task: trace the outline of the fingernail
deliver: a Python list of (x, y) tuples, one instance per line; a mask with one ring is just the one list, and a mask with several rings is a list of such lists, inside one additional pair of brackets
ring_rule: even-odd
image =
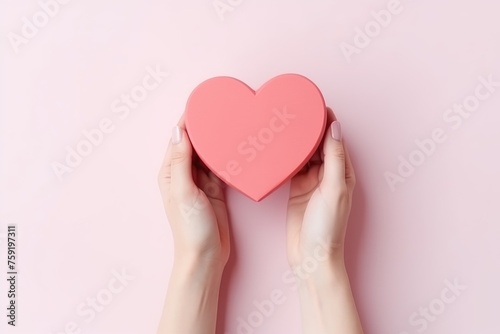
[(334, 140), (339, 141), (341, 141), (342, 137), (340, 122), (336, 121), (333, 121), (331, 125), (331, 134)]
[(182, 138), (182, 132), (180, 127), (179, 126), (175, 126), (173, 129), (172, 135), (172, 139), (171, 139), (173, 144), (178, 144), (181, 142)]

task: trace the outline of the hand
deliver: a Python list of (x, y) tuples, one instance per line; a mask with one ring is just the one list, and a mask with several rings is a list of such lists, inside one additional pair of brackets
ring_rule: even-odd
[[(288, 256), (290, 264), (299, 278), (299, 291), (301, 306), (303, 334), (325, 334), (329, 333), (362, 334), (363, 330), (352, 294), (348, 276), (344, 263), (344, 240), (355, 181), (355, 176), (348, 154), (343, 145), (340, 124), (336, 121), (332, 111), (328, 109), (328, 125), (324, 135), (323, 142), (304, 170), (292, 178), (287, 216), (287, 240)], [(319, 247), (323, 248), (321, 258), (318, 251)], [(308, 263), (312, 259), (314, 264)]]
[(193, 149), (187, 133), (184, 128), (183, 120), (174, 128), (172, 138), (168, 146), (167, 152), (158, 177), (159, 185), (165, 209), (172, 231), (174, 242), (174, 252), (176, 261), (185, 261), (189, 259), (199, 261), (207, 261), (211, 264), (216, 263), (223, 268), (227, 262), (230, 252), (228, 217), (225, 202), (223, 184), (193, 153)]
[[(287, 237), (288, 259), (292, 267), (300, 266), (306, 257), (314, 255), (318, 247), (326, 248), (323, 252), (328, 252), (331, 260), (343, 263), (344, 240), (348, 217), (350, 212), (352, 195), (355, 184), (355, 177), (349, 156), (342, 143), (340, 123), (336, 122), (332, 123), (336, 119), (332, 111), (328, 108), (328, 119), (323, 141), (311, 159), (308, 165), (302, 171), (292, 178), (291, 182), (287, 216)], [(334, 134), (337, 138), (333, 138)]]
[(219, 294), (223, 271), (229, 256), (229, 236), (228, 217), (224, 198), (223, 183), (204, 166), (197, 156), (193, 154), (193, 149), (182, 120), (174, 129), (158, 179), (165, 209), (172, 231), (174, 242), (174, 261), (162, 315), (157, 333), (196, 334), (215, 334)]

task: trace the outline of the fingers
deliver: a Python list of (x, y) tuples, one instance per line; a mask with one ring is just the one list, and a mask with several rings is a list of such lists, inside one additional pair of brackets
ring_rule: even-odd
[(350, 190), (351, 192), (354, 188), (356, 183), (356, 179), (354, 170), (350, 157), (348, 150), (345, 144), (344, 145), (344, 150), (346, 159), (345, 170), (345, 174), (346, 184)]
[(193, 180), (192, 165), (192, 157), (193, 151), (191, 143), (181, 121), (178, 126), (175, 126), (172, 132), (172, 136), (168, 147), (167, 152), (160, 171), (159, 180), (161, 190), (173, 191), (172, 195), (177, 195), (182, 196), (189, 193), (195, 188), (195, 184)]
[[(306, 173), (312, 165), (322, 165), (324, 156), (323, 148), (324, 146), (324, 137), (323, 137), (318, 147), (308, 162), (301, 170), (298, 174)], [(327, 108), (327, 122), (325, 123), (329, 124), (335, 120), (335, 116), (330, 108)]]
[(326, 128), (324, 136), (321, 142), (320, 147), (321, 156), (322, 162), (324, 159), (324, 149), (325, 143), (326, 133), (330, 130), (329, 127), (332, 122), (336, 120), (336, 117), (333, 112), (331, 108), (328, 107), (326, 108), (327, 114)]
[(224, 200), (224, 183), (214, 174), (210, 170), (208, 173), (198, 168), (198, 173), (199, 187), (205, 194), (209, 199), (214, 199), (222, 201)]
[(311, 158), (310, 157), (309, 163), (312, 164), (321, 164), (322, 162), (321, 151), (319, 146), (318, 148)]
[(182, 194), (188, 192), (193, 189), (194, 183), (192, 177), (192, 146), (187, 133), (184, 128), (180, 126), (176, 126), (173, 130), (171, 142), (171, 150), (169, 159), (170, 161), (171, 185), (171, 189)]
[(328, 119), (333, 120), (329, 125), (325, 134), (323, 146), (324, 162), (323, 179), (321, 183), (321, 187), (325, 187), (325, 189), (341, 189), (346, 187), (346, 154), (342, 140), (342, 131), (340, 123), (335, 118), (330, 108), (328, 111)]

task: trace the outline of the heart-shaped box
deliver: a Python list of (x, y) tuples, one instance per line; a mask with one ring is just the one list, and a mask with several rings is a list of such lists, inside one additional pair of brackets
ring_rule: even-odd
[(229, 77), (216, 77), (204, 81), (193, 90), (187, 102), (185, 119), (187, 132), (194, 148), (200, 158), (212, 172), (229, 185), (256, 201), (260, 201), (296, 174), (308, 161), (314, 153), (322, 139), (326, 125), (327, 115), (324, 99), (318, 87), (310, 80), (298, 74), (284, 74), (272, 78), (255, 91), (239, 80)]

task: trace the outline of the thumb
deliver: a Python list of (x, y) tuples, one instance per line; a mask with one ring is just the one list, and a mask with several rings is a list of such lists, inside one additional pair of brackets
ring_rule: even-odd
[(192, 176), (192, 145), (185, 129), (179, 126), (175, 126), (172, 133), (170, 154), (169, 159), (171, 183), (171, 189), (174, 193), (183, 194), (189, 193), (195, 186)]
[(329, 190), (343, 188), (346, 186), (345, 175), (345, 168), (346, 156), (342, 140), (342, 135), (340, 123), (335, 120), (331, 124), (327, 132), (326, 130), (323, 146), (324, 160), (323, 178), (320, 187), (324, 190)]

